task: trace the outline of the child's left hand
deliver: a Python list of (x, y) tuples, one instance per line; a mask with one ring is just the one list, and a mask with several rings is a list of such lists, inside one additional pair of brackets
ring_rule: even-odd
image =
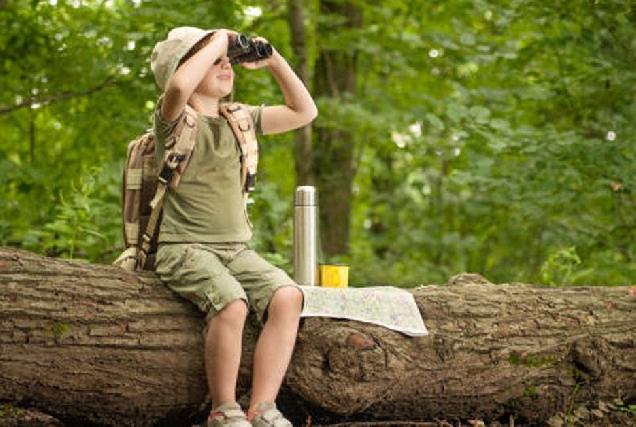
[[(252, 62), (242, 62), (241, 65), (245, 68), (249, 70), (253, 70), (263, 68), (269, 66), (278, 54), (275, 48), (272, 45), (272, 55), (269, 57), (258, 61)], [(257, 37), (253, 40), (258, 41), (265, 43), (269, 43), (266, 38), (261, 37)]]

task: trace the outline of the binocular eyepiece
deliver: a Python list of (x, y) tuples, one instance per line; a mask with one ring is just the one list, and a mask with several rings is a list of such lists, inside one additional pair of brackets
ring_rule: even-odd
[(232, 65), (245, 62), (254, 62), (268, 58), (272, 55), (273, 51), (272, 47), (269, 43), (258, 40), (250, 39), (243, 34), (238, 34), (229, 38), (227, 54)]

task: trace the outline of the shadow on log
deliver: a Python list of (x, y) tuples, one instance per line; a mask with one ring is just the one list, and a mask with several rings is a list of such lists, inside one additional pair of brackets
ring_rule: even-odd
[[(410, 421), (479, 419), (505, 422), (513, 416), (518, 424), (541, 424), (558, 412), (566, 413), (579, 405), (594, 406), (621, 398), (625, 405), (636, 402), (636, 301), (632, 287), (537, 287), (525, 284), (491, 284), (480, 275), (466, 274), (454, 277), (445, 285), (427, 286), (411, 290), (431, 335), (414, 339), (381, 327), (353, 321), (318, 318), (304, 318), (279, 403), (292, 417), (295, 425), (378, 420)], [(73, 425), (134, 426), (191, 425), (206, 403), (206, 389), (202, 349), (203, 318), (192, 305), (173, 294), (150, 273), (130, 274), (114, 267), (48, 258), (22, 251), (0, 247), (0, 401), (35, 408)], [(252, 322), (247, 327), (238, 388), (244, 399), (250, 383), (251, 361), (258, 329)]]

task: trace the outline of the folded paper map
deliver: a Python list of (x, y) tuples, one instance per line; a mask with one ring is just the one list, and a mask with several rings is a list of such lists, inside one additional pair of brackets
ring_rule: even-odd
[(394, 287), (386, 286), (359, 288), (333, 288), (317, 286), (301, 286), (305, 300), (301, 317), (314, 317), (318, 316), (353, 320), (375, 324), (412, 336), (422, 336), (428, 333), (412, 294), (406, 290)]

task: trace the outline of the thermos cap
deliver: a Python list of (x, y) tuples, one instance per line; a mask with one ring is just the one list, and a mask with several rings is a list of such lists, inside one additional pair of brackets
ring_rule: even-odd
[(316, 201), (317, 195), (315, 187), (311, 186), (300, 186), (296, 188), (295, 197), (295, 206), (316, 206)]

